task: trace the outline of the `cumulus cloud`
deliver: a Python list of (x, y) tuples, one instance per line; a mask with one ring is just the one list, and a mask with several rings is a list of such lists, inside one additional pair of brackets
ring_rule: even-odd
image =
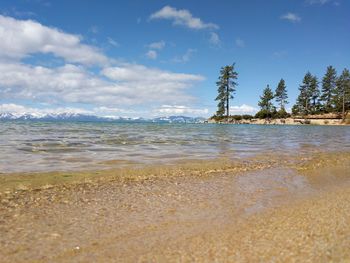
[(38, 66), (33, 66), (16, 63), (0, 63), (0, 87), (0, 97), (5, 98), (28, 99), (34, 101), (56, 103), (62, 102), (69, 103), (84, 103), (96, 105), (145, 105), (151, 102), (160, 103), (172, 103), (182, 101), (193, 101), (192, 97), (187, 95), (185, 91), (197, 82), (201, 81), (205, 78), (199, 75), (175, 73), (146, 67), (141, 65), (133, 64), (127, 64), (117, 67), (112, 67), (104, 68), (101, 73), (103, 76), (92, 74), (82, 67), (70, 64), (55, 68), (49, 68)]
[(290, 13), (287, 13), (281, 16), (280, 18), (284, 20), (291, 21), (289, 22), (296, 23), (301, 22), (301, 17), (294, 13), (288, 12)]
[(203, 22), (200, 18), (194, 17), (188, 10), (184, 9), (177, 9), (173, 7), (169, 6), (164, 6), (163, 8), (156, 12), (152, 14), (151, 14), (150, 18), (151, 20), (160, 19), (170, 20), (172, 21), (174, 25), (181, 25), (191, 29), (201, 30), (204, 29), (218, 29), (219, 27), (218, 25), (211, 23), (207, 23)]
[(236, 115), (243, 114), (255, 114), (258, 110), (258, 109), (252, 106), (245, 104), (240, 105), (242, 106), (230, 106), (230, 114), (238, 114)]
[(150, 43), (148, 46), (150, 49), (156, 49), (160, 50), (164, 48), (166, 44), (165, 41), (161, 40), (162, 41)]
[(86, 65), (104, 65), (108, 63), (109, 59), (96, 48), (82, 43), (80, 36), (66, 33), (54, 28), (45, 26), (33, 20), (19, 20), (9, 17), (0, 15), (0, 58), (11, 59), (15, 59), (19, 60), (30, 55), (37, 53), (52, 54), (55, 56), (60, 57), (71, 63), (78, 63)]
[(208, 109), (204, 108), (205, 109), (194, 108), (186, 106), (178, 105), (163, 105), (159, 108), (154, 110), (153, 112), (157, 115), (158, 114), (168, 115), (182, 115), (182, 114), (194, 116), (204, 116), (208, 115), (209, 111)]
[[(118, 63), (107, 57), (92, 46), (82, 44), (78, 36), (65, 33), (57, 29), (44, 26), (37, 22), (29, 20), (18, 20), (0, 15), (0, 35), (2, 40), (0, 44), (0, 98), (7, 100), (26, 100), (31, 102), (56, 104), (79, 103), (85, 104), (91, 107), (119, 107), (125, 105), (148, 105), (152, 102), (156, 105), (178, 103), (182, 101), (187, 102), (194, 100), (192, 96), (188, 95), (188, 89), (205, 78), (199, 75), (176, 73), (148, 67), (142, 65), (126, 63)], [(38, 66), (25, 63), (23, 58), (38, 53), (50, 53), (65, 60), (65, 64), (55, 67)], [(99, 66), (92, 71), (86, 66), (91, 64)]]

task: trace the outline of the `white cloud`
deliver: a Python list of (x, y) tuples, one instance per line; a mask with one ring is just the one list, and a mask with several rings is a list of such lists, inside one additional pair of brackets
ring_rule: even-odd
[(238, 114), (236, 115), (245, 114), (255, 114), (258, 110), (258, 109), (252, 106), (245, 104), (240, 105), (242, 106), (230, 106), (230, 114)]
[(240, 38), (236, 38), (235, 42), (236, 46), (240, 48), (244, 48), (245, 46), (245, 41)]
[(185, 63), (189, 61), (194, 53), (198, 50), (195, 49), (188, 49), (186, 52), (186, 53), (179, 57), (175, 57), (173, 60), (173, 62), (178, 63)]
[(109, 44), (115, 47), (119, 47), (121, 45), (119, 43), (112, 38), (110, 37), (108, 37), (107, 40)]
[(146, 105), (149, 103), (176, 103), (180, 101), (192, 101), (193, 97), (187, 95), (185, 91), (196, 83), (204, 79), (202, 76), (198, 75), (175, 73), (146, 67), (141, 65), (133, 64), (125, 64), (118, 67), (111, 67), (103, 69), (101, 73), (104, 77), (92, 74), (82, 67), (70, 64), (56, 68), (49, 68), (37, 66), (33, 66), (16, 63), (0, 63), (0, 97), (9, 99), (28, 99), (32, 101), (55, 103), (83, 103), (106, 106), (111, 105)]
[(149, 50), (146, 54), (146, 56), (150, 59), (156, 60), (154, 59), (156, 59), (158, 55), (156, 51), (152, 50)]
[(218, 29), (219, 27), (218, 25), (211, 23), (205, 23), (199, 18), (193, 17), (193, 16), (188, 10), (184, 9), (177, 9), (170, 6), (166, 6), (154, 13), (150, 16), (150, 20), (157, 19), (163, 19), (172, 20), (174, 25), (181, 25), (187, 27), (191, 29), (201, 30), (202, 29)]
[(220, 45), (221, 41), (219, 35), (217, 33), (213, 32), (212, 33), (211, 31), (209, 40), (210, 44), (215, 45), (215, 46)]
[(296, 23), (301, 21), (301, 17), (294, 13), (288, 12), (290, 13), (285, 14), (280, 17), (282, 19), (287, 20), (293, 23)]
[(104, 65), (108, 63), (108, 58), (100, 52), (97, 48), (87, 45), (81, 43), (81, 37), (71, 34), (65, 33), (55, 28), (47, 27), (33, 20), (18, 20), (13, 18), (0, 15), (0, 58), (13, 59), (17, 59), (18, 60), (33, 54), (38, 53), (51, 54), (64, 59), (68, 62), (89, 65)]
[(153, 111), (156, 115), (160, 114), (169, 116), (170, 115), (182, 115), (182, 114), (194, 116), (204, 116), (208, 115), (209, 111), (208, 109), (204, 108), (205, 109), (193, 108), (189, 107), (180, 105), (162, 105), (160, 108), (156, 109)]
[(162, 40), (158, 42), (154, 42), (148, 45), (149, 48), (152, 49), (156, 49), (160, 50), (164, 48), (166, 44), (165, 41)]
[(170, 84), (171, 83), (175, 84), (180, 87), (185, 83), (196, 81), (201, 81), (205, 79), (202, 76), (198, 75), (185, 74), (181, 73), (173, 73), (153, 68), (149, 68), (142, 65), (134, 64), (125, 64), (124, 66), (116, 67), (105, 68), (102, 72), (102, 74), (111, 79), (120, 82), (133, 82), (150, 83), (157, 85), (162, 85), (162, 82)]
[[(128, 105), (150, 106), (150, 102), (154, 105), (188, 103), (193, 101), (194, 97), (188, 94), (188, 89), (204, 79), (201, 75), (177, 73), (154, 68), (150, 68), (139, 64), (121, 63), (108, 58), (93, 47), (82, 44), (78, 36), (65, 33), (57, 29), (47, 27), (30, 20), (22, 21), (0, 15), (0, 34), (1, 38), (0, 47), (0, 98), (4, 100), (22, 100), (32, 103), (49, 103), (53, 105), (64, 104), (81, 103), (90, 108), (99, 107), (119, 108)], [(51, 53), (66, 60), (64, 66), (38, 66), (25, 63), (22, 59), (38, 52), (43, 53)], [(193, 50), (189, 50), (183, 57), (184, 62), (188, 60)], [(100, 66), (91, 71), (90, 64)], [(53, 59), (49, 59), (47, 65)]]

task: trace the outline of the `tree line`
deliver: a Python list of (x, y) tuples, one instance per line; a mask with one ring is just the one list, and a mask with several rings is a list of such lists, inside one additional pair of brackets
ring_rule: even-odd
[[(295, 104), (292, 108), (292, 115), (301, 115), (302, 116), (309, 115), (333, 113), (341, 114), (344, 119), (346, 114), (350, 109), (350, 74), (349, 70), (345, 68), (339, 77), (334, 66), (329, 66), (320, 83), (317, 76), (313, 75), (309, 72), (306, 73), (299, 87), (299, 94)], [(264, 90), (258, 103), (260, 110), (255, 116), (255, 118), (286, 118), (292, 116), (285, 110), (288, 103), (288, 98), (287, 87), (284, 79), (281, 79), (276, 87), (273, 91), (268, 84)], [(216, 98), (218, 110), (214, 116), (217, 119), (229, 118), (229, 104), (236, 90), (237, 85), (238, 74), (235, 70), (235, 63), (221, 68), (219, 78), (216, 84), (218, 89), (218, 95)], [(254, 116), (245, 115), (244, 118), (251, 118)], [(234, 119), (241, 119), (236, 116)]]

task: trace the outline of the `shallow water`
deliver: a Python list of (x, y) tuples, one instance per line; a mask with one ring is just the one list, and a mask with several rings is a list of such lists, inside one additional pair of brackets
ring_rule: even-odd
[(234, 159), (238, 159), (261, 154), (270, 153), (287, 155), (294, 154), (305, 154), (326, 151), (348, 151), (350, 147), (350, 128), (343, 126), (280, 126), (246, 125), (194, 124), (133, 124), (72, 122), (0, 122), (0, 173), (69, 170), (96, 169), (133, 164), (148, 164), (171, 163), (181, 160), (204, 159), (211, 159), (223, 157)]
[[(263, 256), (263, 262), (279, 261), (288, 262), (297, 257), (299, 262), (342, 262), (348, 254), (349, 240), (349, 184), (349, 155), (338, 155), (344, 162), (336, 163), (332, 160), (316, 169), (311, 168), (300, 170), (287, 166), (281, 166), (235, 173), (227, 170), (201, 176), (190, 175), (167, 177), (123, 183), (102, 180), (97, 184), (66, 185), (48, 188), (37, 191), (17, 191), (4, 194), (0, 203), (0, 242), (3, 248), (0, 252), (0, 258), (5, 262), (39, 261), (48, 262), (89, 262), (113, 262), (116, 258), (123, 262), (259, 262)], [(318, 164), (320, 159), (307, 161), (311, 164)]]

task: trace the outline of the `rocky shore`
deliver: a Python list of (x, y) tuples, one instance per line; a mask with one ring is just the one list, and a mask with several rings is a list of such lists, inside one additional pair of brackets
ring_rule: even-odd
[(229, 122), (223, 121), (208, 120), (208, 123), (222, 123), (241, 124), (249, 124), (270, 125), (350, 125), (348, 124), (343, 122), (342, 119), (316, 119), (296, 118), (288, 118), (284, 119), (261, 119), (239, 120), (229, 120)]
[(350, 125), (350, 114), (347, 115), (344, 121), (339, 114), (324, 114), (320, 115), (298, 116), (287, 118), (262, 119), (255, 118), (247, 119), (240, 119), (238, 120), (234, 118), (229, 118), (229, 120), (224, 119), (220, 121), (216, 120), (212, 118), (208, 120), (208, 123), (220, 123), (243, 124), (248, 124), (271, 125)]

